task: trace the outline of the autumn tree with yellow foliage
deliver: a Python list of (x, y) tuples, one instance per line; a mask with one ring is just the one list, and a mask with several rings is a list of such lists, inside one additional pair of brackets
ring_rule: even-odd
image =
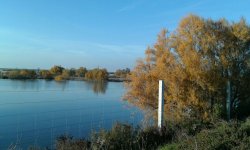
[(249, 105), (250, 107), (250, 68), (249, 64), (250, 54), (250, 27), (243, 18), (238, 22), (229, 22), (224, 19), (216, 20), (206, 19), (193, 15), (189, 15), (181, 20), (178, 27), (175, 31), (171, 32), (165, 29), (161, 31), (156, 42), (153, 47), (148, 47), (145, 53), (145, 59), (138, 61), (136, 66), (129, 77), (131, 81), (127, 83), (128, 91), (125, 98), (131, 102), (143, 108), (157, 109), (158, 80), (162, 79), (165, 83), (165, 89), (164, 93), (165, 103), (164, 107), (165, 113), (167, 119), (174, 118), (178, 120), (186, 118), (211, 119), (218, 111), (229, 119), (233, 117), (243, 117), (250, 114)]

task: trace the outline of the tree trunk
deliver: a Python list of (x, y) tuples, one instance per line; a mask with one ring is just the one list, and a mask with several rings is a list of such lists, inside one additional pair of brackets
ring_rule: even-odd
[(231, 97), (231, 82), (229, 78), (227, 81), (227, 98), (226, 102), (227, 116), (228, 122), (231, 118), (231, 100), (232, 102)]

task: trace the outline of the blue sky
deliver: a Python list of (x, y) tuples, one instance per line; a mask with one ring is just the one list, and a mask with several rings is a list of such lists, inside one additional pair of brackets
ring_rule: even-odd
[(191, 13), (199, 15), (203, 17), (217, 19), (223, 17), (232, 21), (238, 21), (243, 15), (249, 23), (250, 17), (250, 0), (0, 0), (0, 68), (10, 67), (13, 68), (49, 68), (54, 65), (61, 65), (70, 68), (84, 66), (88, 68), (104, 67), (111, 71), (121, 68), (133, 68), (138, 58), (143, 58), (145, 48), (155, 42), (157, 35), (162, 28), (166, 28), (171, 31), (175, 29), (181, 19)]

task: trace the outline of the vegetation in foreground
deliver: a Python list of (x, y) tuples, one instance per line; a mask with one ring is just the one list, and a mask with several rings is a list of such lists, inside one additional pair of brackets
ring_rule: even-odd
[(63, 136), (58, 138), (56, 144), (56, 149), (60, 150), (67, 149), (97, 149), (113, 150), (122, 149), (137, 149), (155, 149), (161, 143), (162, 143), (167, 140), (171, 140), (173, 133), (174, 132), (170, 129), (171, 130), (163, 129), (161, 133), (158, 129), (153, 127), (142, 130), (138, 128), (133, 128), (133, 126), (125, 124), (121, 124), (117, 123), (119, 124), (114, 125), (112, 129), (108, 131), (104, 130), (101, 131), (97, 133), (92, 133), (92, 134), (89, 140), (79, 139), (74, 139), (73, 137), (67, 136)]
[(248, 150), (250, 146), (250, 119), (245, 120), (247, 121), (238, 121), (240, 122), (235, 121), (229, 122), (221, 121), (211, 125), (209, 127), (201, 129), (198, 133), (192, 134), (188, 132), (182, 131), (178, 134), (177, 132), (176, 136), (172, 142), (163, 146), (158, 149), (163, 150), (177, 150), (181, 149), (186, 150), (195, 150), (193, 149), (205, 150)]
[[(186, 122), (174, 123), (167, 122), (165, 127), (160, 130), (155, 126), (148, 127), (143, 129), (138, 127), (134, 128), (132, 125), (116, 123), (111, 130), (101, 130), (100, 132), (96, 132), (92, 133), (89, 139), (76, 139), (71, 136), (64, 135), (59, 137), (58, 138), (55, 145), (57, 150), (87, 150), (91, 149), (96, 150), (119, 150), (117, 149), (125, 150), (129, 149), (134, 150), (144, 149), (175, 150), (192, 150), (196, 149), (203, 150), (231, 150), (235, 149), (248, 150), (250, 146), (250, 118), (243, 121), (235, 121), (227, 122), (223, 120), (217, 120), (214, 122), (203, 122), (196, 120), (190, 120)], [(34, 147), (33, 147), (33, 149), (39, 149)]]

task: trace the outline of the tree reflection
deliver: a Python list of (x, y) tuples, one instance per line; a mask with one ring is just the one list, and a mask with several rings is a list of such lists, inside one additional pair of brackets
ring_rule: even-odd
[[(68, 87), (69, 89), (69, 83), (66, 79), (65, 81), (57, 81), (56, 80), (55, 85), (63, 91), (65, 91)], [(49, 82), (51, 81), (46, 81)]]
[(105, 94), (107, 87), (108, 83), (104, 81), (87, 81), (87, 85), (88, 83), (89, 87), (90, 85), (94, 93), (99, 94), (99, 93), (104, 94)]

